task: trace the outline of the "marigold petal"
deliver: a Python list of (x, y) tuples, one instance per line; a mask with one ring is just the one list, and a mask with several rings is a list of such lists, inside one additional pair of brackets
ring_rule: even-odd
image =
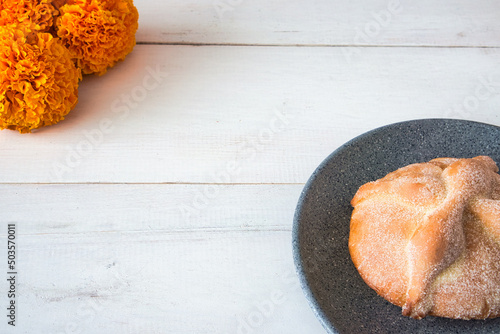
[(69, 0), (66, 4), (60, 7), (60, 15), (56, 22), (57, 34), (68, 48), (76, 60), (77, 66), (81, 68), (84, 74), (94, 73), (101, 75), (132, 51), (136, 43), (135, 34), (138, 28), (138, 12), (132, 0)]
[(47, 33), (31, 31), (27, 26), (21, 25), (17, 26), (0, 26), (0, 129), (12, 129), (24, 133), (43, 126), (54, 124), (64, 119), (68, 112), (73, 109), (78, 100), (78, 84), (81, 79), (81, 71), (74, 64), (70, 53), (60, 40)]
[(51, 0), (2, 0), (0, 4), (0, 24), (1, 26), (16, 24), (23, 24), (34, 30), (47, 32), (51, 29), (54, 23), (54, 18), (58, 16), (58, 11), (53, 5)]

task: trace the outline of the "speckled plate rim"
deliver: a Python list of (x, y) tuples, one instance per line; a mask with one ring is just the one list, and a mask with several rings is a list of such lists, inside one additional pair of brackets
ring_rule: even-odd
[(310, 283), (308, 282), (302, 261), (300, 249), (299, 234), (300, 223), (299, 219), (305, 198), (317, 178), (319, 173), (338, 155), (344, 151), (349, 149), (358, 142), (390, 129), (399, 127), (399, 126), (413, 123), (431, 121), (443, 121), (474, 124), (498, 129), (500, 132), (500, 127), (492, 124), (474, 121), (458, 119), (434, 118), (426, 118), (424, 119), (417, 119), (393, 123), (370, 130), (348, 141), (336, 149), (321, 162), (309, 178), (304, 187), (300, 195), (294, 214), (292, 232), (292, 249), (295, 268), (302, 290), (305, 295), (308, 302), (314, 313), (326, 331), (330, 334), (340, 334), (333, 324), (325, 314), (315, 297), (311, 289)]

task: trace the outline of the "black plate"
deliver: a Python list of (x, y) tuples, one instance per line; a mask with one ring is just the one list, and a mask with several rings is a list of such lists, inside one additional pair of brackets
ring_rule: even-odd
[(309, 179), (300, 197), (294, 218), (293, 237), (293, 247), (295, 264), (304, 291), (313, 309), (328, 333), (399, 333), (500, 333), (500, 318), (487, 320), (456, 320), (433, 317), (417, 320), (401, 316), (401, 308), (391, 304), (380, 297), (364, 283), (351, 261), (348, 249), (349, 224), (352, 211), (350, 201), (359, 187), (366, 182), (378, 179), (390, 172), (411, 163), (424, 162), (439, 157), (451, 157), (464, 158), (487, 154), (500, 163), (500, 128), (492, 125), (462, 120), (442, 119), (425, 119), (392, 124), (366, 133), (348, 142), (326, 158)]

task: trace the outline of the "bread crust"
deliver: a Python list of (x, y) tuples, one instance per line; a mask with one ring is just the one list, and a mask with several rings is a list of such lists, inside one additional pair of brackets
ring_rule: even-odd
[(440, 158), (426, 163), (413, 164), (399, 169), (376, 181), (368, 183), (360, 187), (351, 202), (354, 208), (350, 224), (349, 250), (354, 264), (364, 281), (380, 295), (392, 303), (402, 307), (402, 314), (419, 320), (428, 315), (459, 319), (484, 319), (500, 317), (500, 176), (495, 162), (487, 156), (480, 156), (470, 159)]

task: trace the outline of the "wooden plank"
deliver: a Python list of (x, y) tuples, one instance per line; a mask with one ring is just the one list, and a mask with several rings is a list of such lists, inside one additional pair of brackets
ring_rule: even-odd
[[(92, 184), (58, 185), (0, 185), (1, 210), (5, 213), (0, 229), (5, 232), (7, 223), (16, 224), (16, 238), (18, 271), (18, 314), (16, 330), (35, 333), (40, 327), (55, 333), (103, 333), (118, 332), (177, 333), (190, 331), (196, 333), (275, 333), (281, 330), (291, 333), (320, 333), (322, 329), (306, 302), (298, 283), (291, 257), (291, 226), (295, 207), (302, 185), (220, 185), (218, 191), (205, 196), (205, 185), (156, 184), (152, 185)], [(204, 196), (208, 203), (186, 220), (179, 206), (186, 205), (195, 207)], [(6, 249), (6, 234), (0, 232), (0, 247)], [(0, 290), (7, 291), (7, 281), (1, 281)], [(3, 321), (0, 330), (9, 328)], [(8, 299), (4, 295), (0, 300), (4, 303)]]
[[(41, 329), (52, 333), (247, 333), (251, 330), (261, 333), (277, 333), (282, 329), (289, 333), (321, 333), (320, 326), (306, 302), (295, 275), (290, 254), (290, 233), (277, 231), (238, 231), (219, 233), (171, 233), (163, 231), (131, 233), (91, 233), (87, 235), (47, 234), (33, 234), (19, 226), (18, 245), (17, 319), (15, 331), (34, 334)], [(11, 333), (6, 321), (1, 321), (0, 329), (4, 333)], [(1, 291), (8, 291), (5, 278), (0, 284)], [(2, 294), (1, 301), (4, 306), (8, 296)], [(0, 243), (5, 247), (5, 237), (1, 236)]]
[(364, 2), (320, 0), (309, 1), (257, 0), (252, 1), (234, 0), (192, 0), (146, 1), (135, 1), (140, 13), (140, 26), (137, 36), (138, 41), (144, 43), (173, 43), (279, 45), (378, 45), (475, 46), (499, 46), (500, 23), (498, 19), (500, 12), (500, 4), (494, 0), (452, 0), (438, 1), (376, 0)]
[(0, 133), (0, 182), (29, 183), (50, 182), (183, 183), (304, 183), (319, 163), (336, 148), (358, 134), (385, 124), (416, 118), (441, 117), (465, 118), (500, 125), (497, 106), (500, 100), (499, 49), (421, 48), (325, 48), (182, 46), (140, 45), (127, 59), (103, 77), (86, 77), (81, 85), (79, 106), (63, 122), (26, 136), (7, 130)]
[(152, 233), (223, 232), (254, 230), (267, 231), (291, 231), (294, 212), (303, 185), (267, 185), (157, 184), (47, 184), (37, 185), (29, 184), (11, 185), (0, 184), (0, 209), (2, 213), (2, 221), (18, 223), (20, 231), (27, 234), (86, 235), (93, 233)]

